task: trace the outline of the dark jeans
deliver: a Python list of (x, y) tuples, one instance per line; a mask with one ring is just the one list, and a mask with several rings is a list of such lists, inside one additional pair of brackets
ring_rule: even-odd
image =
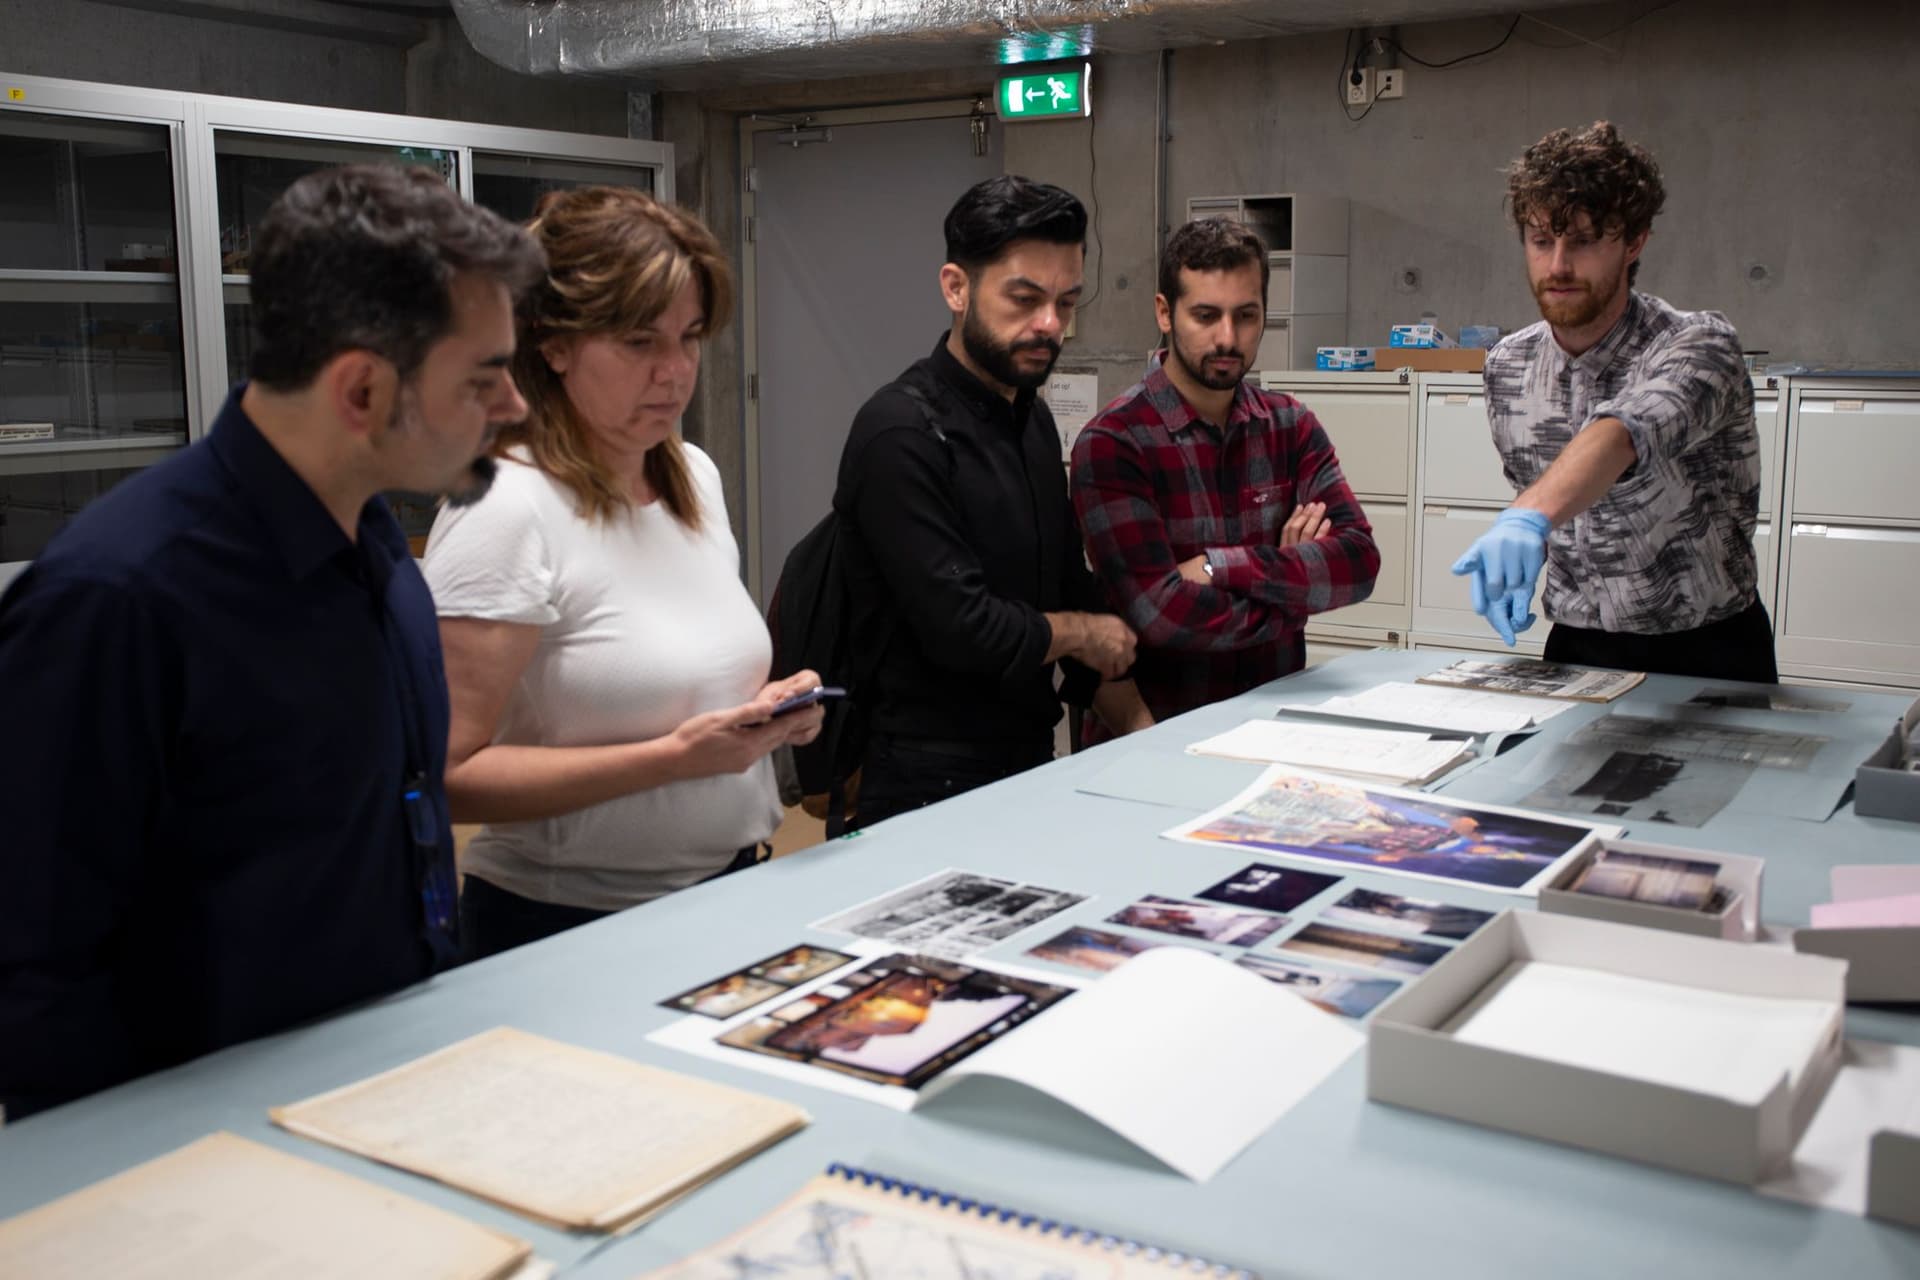
[(1756, 599), (1747, 609), (1729, 618), (1694, 629), (1662, 635), (1618, 634), (1554, 623), (1544, 646), (1544, 660), (1570, 664), (1712, 679), (1768, 683), (1778, 683), (1772, 627), (1764, 606)]
[(875, 734), (870, 738), (861, 770), (857, 807), (846, 829), (855, 830), (1028, 770), (1053, 758), (1053, 742), (969, 742), (934, 740)]
[[(460, 901), (463, 962), (482, 959), (612, 915), (613, 911), (543, 902), (508, 891), (472, 874), (465, 878)], [(770, 854), (769, 846), (757, 845), (740, 850), (728, 865), (705, 879), (710, 880), (756, 865)]]

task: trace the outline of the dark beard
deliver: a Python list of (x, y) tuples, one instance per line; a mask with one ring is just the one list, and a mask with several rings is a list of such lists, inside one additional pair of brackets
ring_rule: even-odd
[[(1170, 340), (1167, 346), (1173, 357), (1193, 380), (1212, 391), (1227, 391), (1236, 388), (1244, 379), (1247, 372), (1245, 358), (1237, 351), (1209, 351), (1202, 358), (1200, 367), (1196, 367), (1188, 362), (1178, 342)], [(1205, 359), (1212, 356), (1231, 356), (1240, 362), (1239, 372), (1223, 375), (1209, 373), (1205, 367)]]
[(497, 474), (497, 462), (490, 456), (484, 456), (474, 459), (468, 473), (471, 481), (469, 485), (445, 495), (446, 504), (451, 507), (466, 507), (478, 502), (489, 490)]
[[(1060, 344), (1047, 339), (1035, 339), (1009, 346), (1002, 345), (978, 322), (970, 306), (963, 318), (961, 334), (964, 349), (977, 366), (995, 381), (1016, 391), (1035, 389), (1044, 385), (1060, 353)], [(1022, 372), (1013, 362), (1014, 353), (1031, 349), (1048, 350), (1052, 356), (1038, 373)]]

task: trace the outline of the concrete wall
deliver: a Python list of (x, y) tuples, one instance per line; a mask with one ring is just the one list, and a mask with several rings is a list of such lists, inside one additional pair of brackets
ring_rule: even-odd
[(370, 41), (289, 31), (237, 21), (178, 15), (85, 0), (0, 0), (0, 72), (81, 80), (381, 112), (417, 114), (497, 124), (627, 136), (626, 88), (607, 81), (535, 79), (505, 71), (477, 55), (450, 17), (419, 23), (424, 39), (412, 49)]
[[(1911, 49), (1920, 48), (1920, 6), (1891, 0), (1776, 1), (1696, 0), (1659, 11), (1593, 45), (1525, 20), (1506, 49), (1444, 72), (1406, 65), (1408, 94), (1350, 122), (1335, 97), (1344, 37), (1334, 34), (1177, 51), (1170, 58), (1168, 176), (1172, 223), (1193, 195), (1278, 192), (1342, 194), (1351, 200), (1350, 341), (1384, 342), (1389, 325), (1432, 309), (1447, 326), (1492, 322), (1510, 328), (1535, 320), (1513, 230), (1502, 210), (1504, 164), (1550, 128), (1610, 118), (1661, 161), (1670, 198), (1646, 253), (1639, 286), (1682, 306), (1726, 311), (1749, 348), (1812, 364), (1920, 367), (1908, 315), (1920, 252), (1905, 235), (1874, 235), (1873, 226), (1920, 202), (1920, 112), (1905, 69)], [(1120, 157), (1099, 181), (1108, 239), (1129, 246), (1101, 274), (1099, 310), (1132, 295), (1142, 308), (1151, 290), (1118, 291), (1116, 275), (1137, 270), (1136, 229), (1151, 188), (1151, 114), (1138, 109), (1152, 83), (1128, 59), (1097, 64), (1092, 128), (1102, 156)], [(1008, 166), (1086, 192), (1086, 124), (1024, 126), (1008, 133)], [(1492, 19), (1403, 28), (1401, 39), (1431, 62), (1492, 44), (1506, 23)], [(1553, 11), (1554, 25), (1592, 35), (1633, 17), (1641, 5)], [(1098, 350), (1132, 335), (1103, 313), (1084, 332)], [(1397, 283), (1408, 268), (1420, 275), (1416, 290)]]

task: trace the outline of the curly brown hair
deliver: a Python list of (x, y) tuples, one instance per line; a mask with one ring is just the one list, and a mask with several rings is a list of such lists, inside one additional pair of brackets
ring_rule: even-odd
[[(525, 445), (539, 469), (560, 480), (572, 492), (584, 516), (606, 522), (629, 508), (632, 498), (591, 449), (587, 430), (540, 347), (549, 340), (573, 335), (626, 334), (642, 329), (660, 315), (689, 280), (698, 282), (709, 334), (729, 322), (733, 301), (733, 278), (718, 241), (694, 213), (630, 189), (602, 186), (552, 192), (543, 197), (526, 229), (546, 254), (550, 273), (521, 304), (513, 374), (531, 410), (525, 422), (499, 433), (495, 454)], [(679, 439), (671, 437), (647, 452), (643, 475), (669, 513), (690, 529), (700, 528), (702, 513)]]
[[(1600, 235), (1632, 241), (1648, 231), (1665, 203), (1665, 191), (1657, 163), (1643, 147), (1625, 141), (1611, 122), (1601, 120), (1582, 130), (1556, 129), (1531, 146), (1508, 169), (1507, 203), (1516, 226), (1523, 235), (1532, 221), (1539, 219), (1556, 235), (1564, 234), (1579, 213), (1587, 214)], [(1637, 274), (1638, 261), (1629, 268), (1629, 281)]]
[(1188, 222), (1174, 232), (1162, 250), (1157, 288), (1171, 306), (1181, 295), (1181, 269), (1199, 272), (1232, 271), (1247, 265), (1258, 264), (1261, 270), (1263, 301), (1267, 295), (1271, 270), (1266, 247), (1258, 235), (1242, 224), (1225, 218), (1210, 218)]

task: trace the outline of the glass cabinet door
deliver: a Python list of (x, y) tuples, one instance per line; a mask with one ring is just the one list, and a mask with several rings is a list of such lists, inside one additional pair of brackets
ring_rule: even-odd
[[(358, 163), (413, 165), (429, 168), (452, 186), (458, 183), (458, 155), (453, 149), (369, 144), (216, 130), (214, 140), (228, 380), (230, 385), (244, 379), (253, 346), (251, 309), (247, 289), (253, 230), (275, 200), (294, 182), (309, 173), (335, 165)], [(438, 504), (428, 499), (393, 492), (386, 497), (410, 537), (421, 538), (429, 531)]]
[(472, 154), (474, 202), (520, 224), (531, 219), (539, 198), (550, 191), (597, 185), (632, 187), (648, 194), (654, 194), (653, 171), (644, 166), (554, 159), (520, 154), (494, 153), (475, 150)]
[(243, 380), (252, 347), (251, 318), (247, 287), (253, 230), (275, 200), (297, 179), (324, 168), (355, 162), (426, 166), (452, 185), (457, 185), (457, 154), (451, 149), (383, 145), (253, 134), (219, 129), (214, 135), (215, 167), (229, 384)]
[(7, 111), (0, 118), (0, 316), (0, 564), (30, 560), (75, 512), (121, 479), (187, 442), (188, 413), (178, 265), (173, 145), (166, 126)]

